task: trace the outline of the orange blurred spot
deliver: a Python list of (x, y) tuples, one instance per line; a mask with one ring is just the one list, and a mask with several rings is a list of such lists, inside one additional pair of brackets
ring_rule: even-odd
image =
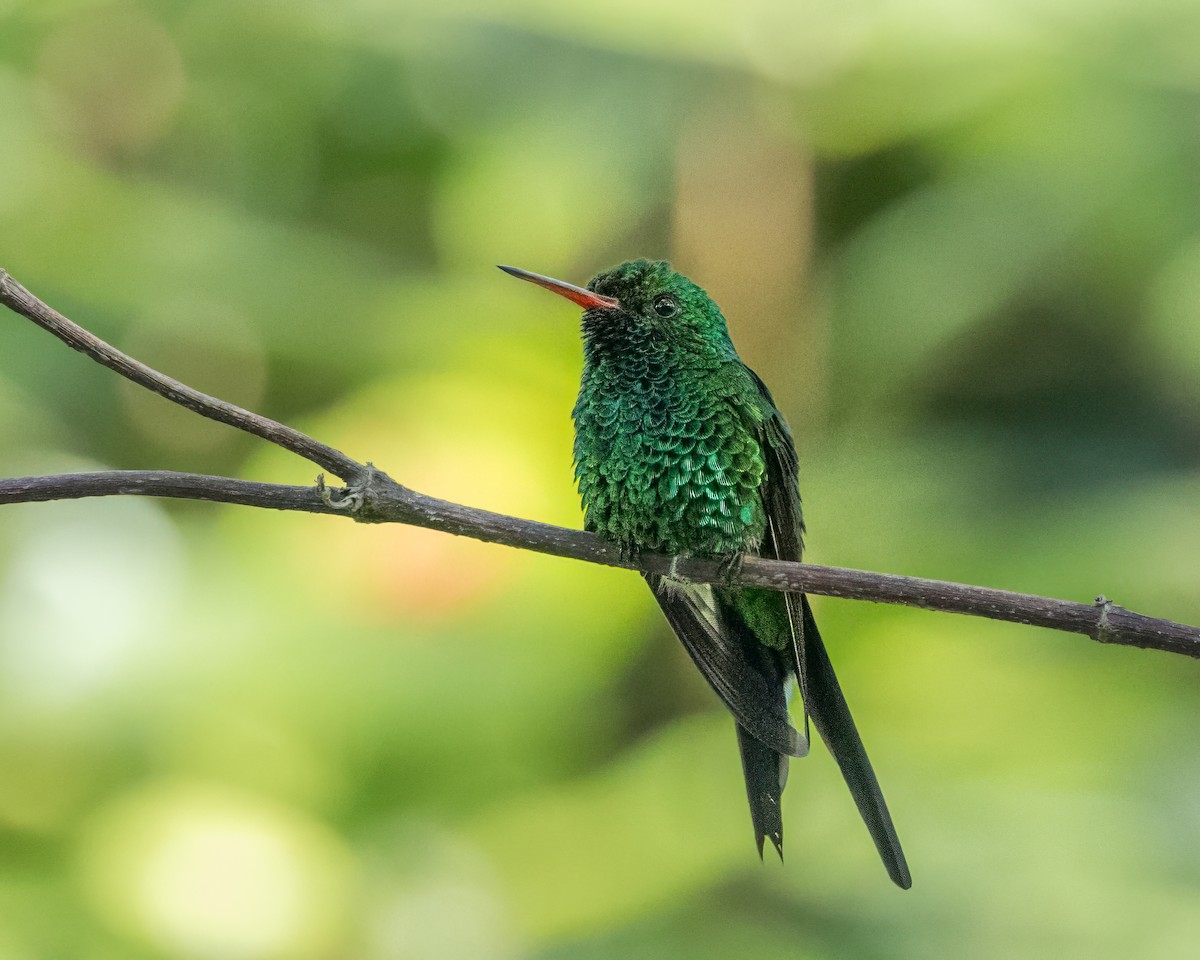
[(372, 549), (374, 560), (366, 568), (369, 579), (366, 584), (373, 605), (382, 617), (391, 619), (400, 614), (417, 614), (434, 619), (461, 615), (466, 611), (493, 598), (513, 579), (517, 558), (514, 552), (476, 541), (425, 529), (411, 528), (380, 531), (385, 534)]

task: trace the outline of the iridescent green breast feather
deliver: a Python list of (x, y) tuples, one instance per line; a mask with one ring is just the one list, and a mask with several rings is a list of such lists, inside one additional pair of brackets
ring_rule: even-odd
[(631, 389), (624, 375), (601, 362), (585, 378), (574, 413), (576, 426), (575, 471), (586, 514), (586, 528), (626, 546), (672, 553), (726, 554), (756, 549), (763, 536), (765, 522), (760, 492), (765, 467), (761, 449), (738, 408), (725, 398), (710, 395), (684, 371), (666, 371), (658, 381), (640, 380), (638, 389)]

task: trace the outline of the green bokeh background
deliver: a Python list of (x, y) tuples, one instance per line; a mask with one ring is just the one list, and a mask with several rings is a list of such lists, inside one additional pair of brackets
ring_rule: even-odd
[[(143, 360), (198, 387), (293, 424), (431, 495), (575, 526), (568, 417), (580, 363), (575, 313), (492, 268), (506, 262), (577, 281), (630, 256), (669, 257), (722, 303), (743, 356), (770, 383), (796, 429), (813, 560), (1090, 601), (1100, 591), (1134, 610), (1200, 623), (1200, 11), (1194, 0), (978, 0), (638, 2), (108, 2), (0, 0), (0, 263), (43, 298)], [(1187, 957), (1200, 939), (1200, 677), (1193, 662), (1024, 627), (823, 599), (817, 611), (904, 840), (916, 882), (907, 894), (890, 885), (827, 754), (795, 764), (785, 800), (788, 864), (755, 857), (731, 726), (633, 575), (418, 531), (237, 508), (128, 499), (5, 507), (0, 525), (0, 960), (154, 958), (216, 960), (685, 958)], [(0, 474), (160, 467), (307, 484), (315, 468), (132, 388), (11, 314), (0, 315)]]

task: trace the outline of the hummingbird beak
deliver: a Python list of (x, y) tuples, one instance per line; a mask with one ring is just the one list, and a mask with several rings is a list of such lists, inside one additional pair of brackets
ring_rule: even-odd
[(510, 266), (498, 265), (498, 268), (512, 276), (534, 283), (570, 300), (584, 309), (617, 309), (620, 304), (616, 298), (600, 295), (581, 287), (555, 279)]

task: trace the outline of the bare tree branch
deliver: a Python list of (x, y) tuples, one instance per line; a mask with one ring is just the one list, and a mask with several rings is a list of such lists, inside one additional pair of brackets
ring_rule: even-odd
[(321, 477), (313, 487), (272, 484), (231, 478), (164, 471), (112, 471), (0, 480), (0, 504), (121, 495), (136, 495), (212, 501), (274, 509), (346, 516), (359, 522), (408, 524), (522, 549), (606, 565), (644, 570), (694, 582), (726, 583), (909, 606), (1037, 626), (1083, 634), (1099, 641), (1200, 657), (1200, 628), (1133, 613), (1100, 596), (1093, 605), (962, 584), (748, 556), (733, 572), (716, 560), (644, 554), (632, 560), (621, 556), (616, 547), (591, 534), (472, 508), (421, 494), (399, 484), (369, 464), (362, 464), (298, 431), (195, 390), (139, 363), (54, 311), (0, 269), (0, 302), (58, 336), (67, 344), (144, 387), (199, 414), (249, 432), (320, 465), (348, 482), (346, 487), (328, 488)]
[(139, 495), (214, 501), (275, 509), (347, 516), (360, 522), (410, 524), (507, 546), (605, 565), (650, 571), (696, 582), (728, 583), (901, 605), (1032, 625), (1083, 634), (1099, 641), (1200, 657), (1200, 629), (1131, 612), (1102, 598), (1088, 604), (941, 581), (747, 556), (733, 574), (716, 560), (644, 554), (632, 561), (622, 557), (614, 546), (589, 533), (485, 511), (423, 495), (368, 467), (364, 481), (345, 488), (301, 487), (164, 471), (116, 471), (0, 480), (0, 504), (117, 495)]
[(319, 488), (266, 483), (216, 476), (167, 471), (132, 470), (124, 471), (83, 472), (61, 475), (0, 479), (0, 504), (53, 501), (125, 495), (211, 501), (273, 509), (326, 513), (345, 512), (324, 500)]

